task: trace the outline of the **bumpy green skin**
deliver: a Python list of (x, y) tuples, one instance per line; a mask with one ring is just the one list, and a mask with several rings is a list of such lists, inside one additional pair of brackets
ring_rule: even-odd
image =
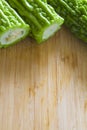
[(48, 0), (49, 5), (50, 4), (55, 8), (56, 12), (60, 14), (65, 20), (65, 25), (70, 28), (71, 31), (79, 38), (86, 42), (87, 42), (87, 0)]
[(47, 0), (32, 0), (34, 1), (30, 0), (19, 0), (21, 1), (15, 0), (7, 0), (12, 7), (17, 10), (17, 11), (26, 22), (30, 25), (31, 29), (32, 36), (35, 40), (36, 38), (37, 43), (40, 43), (48, 39), (43, 39), (42, 36), (43, 33), (46, 28), (55, 23), (57, 23), (59, 26), (58, 30), (60, 28), (63, 23), (64, 19), (62, 18), (58, 15), (57, 14), (52, 7), (45, 2), (43, 2)]
[(20, 17), (9, 5), (5, 0), (0, 0), (0, 39), (3, 34), (4, 36), (4, 32), (5, 34), (8, 30), (12, 29), (13, 30), (19, 28), (24, 28), (26, 31), (25, 36), (24, 35), (21, 39), (17, 39), (19, 40), (13, 42), (13, 43), (8, 44), (10, 45), (5, 44), (7, 45), (2, 45), (0, 42), (0, 48), (5, 47), (7, 47), (15, 43), (16, 43), (22, 39), (29, 33), (29, 25), (25, 24), (25, 23)]
[(46, 3), (47, 3), (47, 0), (41, 0)]

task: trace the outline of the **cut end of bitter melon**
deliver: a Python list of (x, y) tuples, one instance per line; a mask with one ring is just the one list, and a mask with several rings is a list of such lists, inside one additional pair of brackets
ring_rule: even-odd
[(23, 39), (23, 36), (24, 38), (27, 34), (29, 32), (25, 30), (27, 29), (21, 28), (18, 28), (14, 29), (10, 29), (2, 34), (0, 38), (0, 45), (1, 47), (8, 46), (14, 43), (15, 43), (21, 39)]
[(55, 25), (52, 25), (45, 30), (43, 34), (43, 38), (42, 36), (43, 41), (49, 38), (50, 37), (60, 28), (58, 24), (53, 24)]
[[(41, 43), (43, 42), (53, 35), (54, 35), (55, 31), (56, 33), (58, 29), (59, 30), (64, 21), (64, 19), (59, 16), (55, 11), (54, 8), (47, 4), (46, 0), (20, 0), (21, 1), (13, 0), (7, 0), (12, 7), (17, 10), (17, 11), (20, 15), (25, 21), (26, 23), (30, 25), (32, 36), (37, 42), (37, 43)], [(26, 11), (25, 9), (26, 7)], [(31, 34), (30, 35), (31, 37)]]
[(58, 20), (56, 21), (58, 22), (54, 22), (48, 26), (42, 29), (41, 32), (38, 33), (37, 36), (35, 36), (38, 43), (44, 42), (45, 41), (55, 34), (61, 27), (62, 23), (63, 25), (64, 20), (64, 18), (63, 20), (60, 16)]

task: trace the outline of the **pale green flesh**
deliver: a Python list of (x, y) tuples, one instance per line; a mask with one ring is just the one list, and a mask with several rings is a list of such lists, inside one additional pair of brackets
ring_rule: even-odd
[(42, 39), (44, 40), (49, 38), (50, 37), (58, 30), (59, 26), (58, 24), (54, 24), (52, 25), (45, 30), (43, 34), (43, 38)]
[(19, 29), (14, 29), (16, 30), (12, 29), (8, 30), (8, 31), (1, 35), (0, 42), (1, 45), (8, 45), (13, 43), (21, 38), (26, 34), (26, 30), (21, 28), (17, 28)]

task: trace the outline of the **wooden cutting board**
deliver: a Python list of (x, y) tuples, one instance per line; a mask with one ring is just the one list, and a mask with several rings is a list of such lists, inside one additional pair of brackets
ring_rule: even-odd
[(41, 45), (37, 45), (34, 41), (28, 38), (18, 44), (13, 46), (6, 49), (0, 49), (0, 130), (87, 130), (87, 45), (73, 36), (67, 29), (63, 27), (57, 34)]

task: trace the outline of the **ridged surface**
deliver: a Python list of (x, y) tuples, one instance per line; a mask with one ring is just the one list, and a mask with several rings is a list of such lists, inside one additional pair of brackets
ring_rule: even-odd
[[(27, 35), (28, 35), (29, 29), (29, 25), (25, 23), (22, 19), (15, 11), (16, 10), (13, 10), (9, 4), (4, 0), (0, 0), (0, 41), (1, 39), (0, 43), (0, 48), (9, 46), (10, 45), (14, 43), (16, 43), (22, 39)], [(24, 32), (23, 36), (19, 37), (17, 38), (19, 39), (14, 39), (13, 42), (10, 42), (9, 40), (9, 44), (5, 43), (7, 44), (3, 43), (5, 44), (1, 43), (4, 41), (1, 40), (2, 36), (4, 36), (4, 34), (7, 35), (8, 34), (7, 38), (11, 39), (10, 35), (8, 33), (9, 30), (12, 30), (13, 33), (15, 29), (17, 29), (20, 28), (24, 30)], [(15, 35), (14, 32), (13, 35)]]
[(12, 7), (18, 11), (18, 12), (27, 23), (31, 26), (31, 30), (34, 37), (37, 39), (38, 32), (42, 31), (43, 30), (47, 27), (51, 25), (51, 24), (55, 22), (55, 23), (59, 23), (59, 27), (63, 22), (63, 19), (59, 16), (57, 14), (52, 7), (51, 7), (42, 1), (40, 0), (32, 0), (34, 1), (28, 0), (19, 0), (21, 1), (13, 0), (7, 0)]
[(53, 0), (55, 1), (51, 0), (48, 0), (48, 3), (52, 5), (55, 9), (57, 12), (58, 13), (65, 19), (65, 25), (70, 28), (73, 33), (78, 37), (83, 40), (87, 42), (87, 32), (86, 34), (87, 30), (87, 1), (85, 0), (72, 0), (74, 1), (70, 0)]
[(23, 21), (14, 10), (10, 7), (6, 1), (2, 0), (0, 0), (0, 33), (1, 33), (6, 30), (11, 28), (23, 25), (25, 25), (25, 23)]

